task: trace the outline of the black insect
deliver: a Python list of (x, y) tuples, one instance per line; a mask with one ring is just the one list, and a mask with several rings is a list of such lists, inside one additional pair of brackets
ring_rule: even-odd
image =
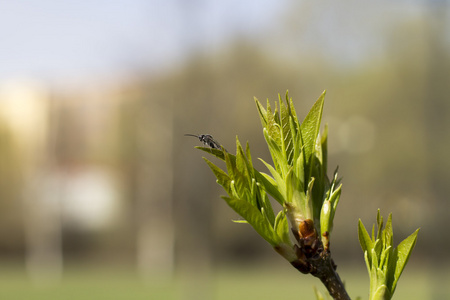
[(201, 135), (185, 134), (185, 136), (193, 136), (198, 138), (204, 145), (213, 149), (223, 150), (222, 149), (220, 143), (219, 143), (215, 140), (214, 140), (212, 136), (208, 134)]

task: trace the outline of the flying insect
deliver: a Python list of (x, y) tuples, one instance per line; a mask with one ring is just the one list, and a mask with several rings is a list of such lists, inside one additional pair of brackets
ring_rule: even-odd
[(214, 149), (222, 150), (221, 144), (217, 142), (211, 135), (207, 134), (196, 135), (192, 134), (185, 134), (185, 136), (192, 136), (196, 137), (207, 147)]

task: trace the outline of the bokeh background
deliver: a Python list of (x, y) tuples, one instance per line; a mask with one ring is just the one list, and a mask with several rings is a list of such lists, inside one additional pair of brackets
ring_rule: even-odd
[(249, 141), (253, 156), (270, 161), (253, 98), (274, 101), (288, 90), (302, 119), (323, 90), (327, 90), (323, 121), (329, 124), (330, 175), (337, 164), (344, 183), (332, 238), (332, 253), (352, 297), (367, 299), (369, 282), (355, 227), (359, 217), (370, 229), (379, 207), (385, 217), (392, 211), (396, 244), (420, 226), (419, 240), (397, 289), (396, 299), (444, 299), (450, 296), (449, 280), (450, 146), (450, 2), (445, 0), (381, 1), (204, 1), (145, 1), (141, 0), (91, 1), (24, 1), (0, 1), (0, 299), (313, 299), (312, 284), (323, 290), (319, 281), (296, 272), (259, 237), (250, 226), (230, 222), (237, 217), (218, 196), (224, 193), (201, 158), (204, 154), (193, 148), (200, 141), (182, 135), (210, 133), (231, 151), (237, 134), (242, 142)]

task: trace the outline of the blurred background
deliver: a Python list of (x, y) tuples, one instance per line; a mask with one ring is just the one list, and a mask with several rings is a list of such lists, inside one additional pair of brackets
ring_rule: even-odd
[(375, 221), (377, 208), (386, 217), (392, 211), (396, 244), (421, 226), (418, 242), (396, 292), (396, 299), (443, 299), (450, 296), (449, 254), (450, 134), (450, 3), (444, 0), (418, 1), (235, 1), (145, 1), (141, 0), (91, 1), (24, 1), (0, 1), (0, 299), (137, 299), (313, 299), (312, 284), (324, 290), (317, 279), (299, 274), (247, 225), (231, 223), (237, 216), (220, 197), (224, 193), (195, 147), (200, 141), (183, 134), (211, 134), (231, 152), (237, 134), (242, 142), (249, 141), (256, 167), (265, 170), (255, 157), (270, 161), (253, 98), (274, 101), (288, 89), (301, 120), (323, 90), (327, 90), (323, 122), (329, 124), (329, 175), (338, 164), (343, 181), (343, 192), (336, 217), (331, 250), (351, 296), (367, 298), (369, 282), (355, 227), (359, 217), (369, 229)]

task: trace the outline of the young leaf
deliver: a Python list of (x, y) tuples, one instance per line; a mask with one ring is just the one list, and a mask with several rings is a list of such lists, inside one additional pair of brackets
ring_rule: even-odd
[(270, 195), (279, 203), (283, 205), (285, 201), (285, 197), (280, 192), (277, 185), (269, 175), (262, 173), (259, 172), (255, 170), (255, 175), (257, 182), (261, 184), (264, 190)]
[(224, 154), (224, 150), (225, 149), (221, 150), (207, 147), (197, 146), (195, 148), (203, 151), (213, 155), (222, 160), (225, 160)]
[(291, 97), (288, 102), (288, 98), (288, 91), (286, 94), (286, 102), (287, 102), (289, 107), (290, 113), (292, 116), (296, 126), (298, 132), (300, 125), (298, 122), (298, 118), (293, 103), (293, 101)]
[(244, 179), (247, 179), (247, 182), (250, 186), (251, 182), (251, 178), (249, 168), (249, 164), (244, 154), (243, 148), (242, 147), (238, 139), (238, 137), (236, 137), (236, 145), (237, 149), (236, 158), (236, 168), (240, 173)]
[(329, 200), (326, 200), (323, 204), (322, 206), (320, 218), (320, 227), (321, 239), (324, 246), (324, 248), (326, 251), (329, 247), (329, 234), (331, 231), (330, 221), (331, 215), (331, 204)]
[(265, 129), (264, 128), (263, 133), (265, 138), (271, 154), (274, 165), (277, 171), (280, 175), (284, 177), (286, 173), (286, 169), (287, 165), (286, 164), (284, 155), (279, 143), (276, 142), (270, 135), (269, 131)]
[(272, 227), (274, 227), (275, 219), (275, 217), (273, 209), (269, 199), (267, 195), (264, 191), (263, 189), (257, 189), (258, 198), (261, 202), (261, 208), (263, 212), (264, 210), (264, 214)]
[(215, 165), (210, 161), (204, 157), (203, 158), (208, 165), (211, 169), (217, 179), (217, 183), (222, 186), (229, 195), (231, 195), (231, 190), (230, 186), (231, 180), (229, 176), (221, 169)]
[(243, 200), (223, 196), (222, 198), (226, 201), (228, 205), (242, 217), (268, 242), (273, 246), (277, 246), (280, 242), (279, 238), (275, 233), (273, 229), (270, 225), (267, 219), (263, 216), (259, 210), (248, 202)]
[(252, 175), (254, 175), (253, 168), (252, 158), (251, 155), (250, 150), (249, 143), (247, 140), (246, 147), (246, 151), (247, 161), (249, 165), (249, 169), (252, 171), (250, 171)]
[(294, 145), (293, 150), (292, 164), (294, 164), (298, 159), (301, 152), (302, 146), (300, 135), (298, 131), (298, 127), (295, 125), (297, 124), (294, 120), (292, 116), (289, 116), (289, 124), (292, 137), (293, 147)]
[(373, 248), (373, 244), (372, 240), (369, 235), (362, 222), (360, 218), (358, 224), (358, 235), (360, 244), (364, 253), (367, 253), (368, 258), (368, 262), (372, 263), (371, 262), (372, 260), (371, 255), (371, 251)]
[(285, 243), (289, 245), (293, 244), (292, 243), (290, 239), (289, 226), (286, 216), (283, 210), (278, 213), (278, 214), (275, 220), (275, 225), (274, 227), (275, 231), (280, 239)]
[(392, 218), (392, 214), (389, 214), (388, 219), (385, 226), (383, 237), (383, 242), (386, 249), (388, 246), (392, 246), (393, 242), (393, 235)]
[[(306, 163), (311, 170), (311, 163), (315, 147), (316, 142), (319, 132), (323, 108), (325, 94), (325, 90), (315, 103), (302, 123), (300, 127), (300, 131)], [(307, 179), (309, 177), (312, 171), (308, 170)]]
[(408, 261), (412, 251), (415, 245), (417, 240), (417, 236), (420, 229), (417, 229), (415, 232), (402, 241), (394, 251), (396, 258), (396, 264), (395, 268), (394, 281), (391, 289), (392, 293), (394, 292), (398, 281)]
[(264, 163), (271, 173), (273, 177), (273, 178), (277, 184), (278, 191), (279, 191), (285, 200), (287, 199), (286, 190), (286, 184), (285, 182), (279, 173), (269, 164), (260, 158), (260, 161)]
[(268, 99), (267, 101), (267, 125), (265, 129), (266, 129), (269, 136), (275, 141), (276, 145), (281, 149), (281, 138), (280, 127), (275, 118), (275, 114), (272, 114), (271, 107)]
[(282, 101), (280, 95), (279, 97), (280, 106), (281, 122), (281, 127), (283, 151), (284, 152), (286, 156), (286, 160), (289, 165), (293, 165), (294, 149), (294, 144), (292, 135), (291, 130), (290, 121), (290, 116), (288, 108), (284, 105)]
[(228, 153), (224, 153), (225, 161), (227, 169), (228, 174), (231, 179), (233, 179), (235, 178), (236, 164), (236, 156), (234, 156)]
[(322, 165), (323, 173), (326, 174), (327, 174), (328, 159), (328, 142), (327, 144), (328, 136), (328, 126), (326, 123), (323, 131), (321, 135), (321, 139), (322, 159)]
[(383, 221), (383, 217), (381, 216), (380, 209), (378, 209), (377, 216), (377, 222), (378, 226), (377, 233), (377, 239), (381, 239), (382, 237), (382, 233), (383, 223), (384, 225)]
[(263, 128), (266, 128), (267, 126), (267, 113), (263, 106), (261, 104), (257, 99), (258, 98), (254, 97), (255, 102), (258, 110), (261, 122)]

